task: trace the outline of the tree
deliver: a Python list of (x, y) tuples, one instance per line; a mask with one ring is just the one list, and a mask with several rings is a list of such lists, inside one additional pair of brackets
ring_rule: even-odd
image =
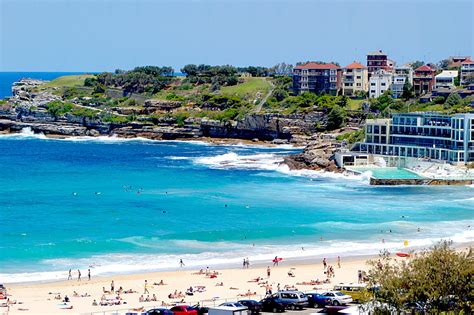
[(288, 97), (288, 92), (285, 90), (281, 88), (278, 88), (273, 91), (273, 98), (274, 96), (276, 100), (280, 102), (281, 101)]
[(338, 105), (344, 108), (348, 105), (349, 101), (349, 97), (345, 95), (341, 95), (343, 96), (338, 97), (338, 102), (337, 100)]
[(446, 108), (450, 108), (454, 106), (458, 105), (461, 103), (462, 99), (458, 93), (451, 93), (447, 98), (445, 103), (444, 106)]
[(415, 69), (419, 67), (424, 65), (426, 63), (422, 61), (417, 60), (419, 61), (414, 61), (410, 63), (410, 64), (413, 69)]
[(327, 128), (329, 130), (333, 130), (342, 127), (345, 121), (346, 117), (346, 113), (344, 109), (338, 105), (334, 105), (328, 115), (328, 119)]
[(414, 97), (414, 93), (412, 85), (406, 80), (404, 85), (403, 87), (403, 91), (401, 97), (406, 100), (408, 100)]
[(408, 261), (397, 261), (391, 258), (388, 253), (383, 253), (378, 261), (373, 260), (368, 263), (372, 266), (369, 272), (369, 286), (375, 286), (379, 288), (374, 300), (380, 302), (377, 313), (394, 309), (400, 311), (406, 308), (408, 303), (422, 303), (430, 313), (438, 313), (442, 311), (464, 311), (467, 315), (471, 310), (471, 302), (474, 298), (473, 292), (474, 274), (474, 256), (471, 249), (467, 252), (459, 252), (452, 248), (450, 242), (442, 241), (431, 248), (416, 254)]
[(448, 59), (444, 59), (440, 61), (439, 61), (437, 65), (438, 68), (441, 69), (448, 69), (449, 64), (449, 60)]

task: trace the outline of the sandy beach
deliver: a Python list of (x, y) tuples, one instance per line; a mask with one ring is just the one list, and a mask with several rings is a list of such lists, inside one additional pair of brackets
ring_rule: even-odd
[[(346, 282), (357, 282), (358, 270), (369, 270), (366, 262), (369, 257), (361, 257), (341, 258), (341, 268), (338, 268), (337, 259), (328, 259), (327, 264), (334, 267), (335, 277), (331, 279), (331, 284), (313, 285), (302, 285), (297, 283), (326, 279), (322, 261), (283, 261), (277, 266), (270, 265), (271, 276), (267, 278), (267, 265), (249, 266), (251, 268), (219, 269), (216, 278), (212, 278), (203, 274), (197, 274), (200, 270), (189, 270), (184, 267), (176, 271), (113, 276), (94, 278), (92, 269), (92, 280), (87, 280), (87, 271), (82, 271), (82, 281), (77, 281), (77, 271), (72, 273), (73, 279), (59, 282), (6, 285), (11, 300), (16, 300), (17, 304), (11, 305), (9, 314), (68, 314), (106, 312), (144, 307), (147, 309), (164, 304), (170, 304), (181, 302), (182, 298), (171, 298), (167, 296), (175, 291), (184, 293), (191, 285), (194, 289), (194, 296), (185, 296), (184, 301), (189, 304), (195, 304), (199, 302), (207, 306), (217, 305), (227, 300), (234, 301), (247, 298), (259, 300), (265, 295), (266, 287), (263, 283), (267, 282), (275, 292), (279, 284), (282, 290), (286, 285), (293, 286), (302, 291), (331, 288), (335, 283)], [(124, 293), (120, 295), (124, 304), (111, 306), (93, 306), (93, 300), (100, 302), (104, 289), (110, 292), (112, 279), (114, 283), (114, 290), (119, 290), (120, 286), (125, 291), (130, 289), (136, 293)], [(71, 299), (67, 306), (72, 306), (72, 309), (66, 309), (61, 300), (54, 299), (58, 293), (63, 299), (66, 295)], [(138, 301), (143, 294), (143, 298), (156, 296), (157, 301), (143, 302)], [(149, 283), (149, 294), (144, 294), (145, 280)], [(118, 295), (105, 293), (107, 299), (113, 299)], [(205, 287), (204, 292), (195, 292), (198, 286)], [(248, 297), (241, 296), (249, 292), (256, 294)], [(294, 272), (294, 277), (287, 275), (290, 270)], [(254, 280), (259, 277), (263, 280), (258, 283)], [(162, 279), (165, 285), (157, 285)], [(1, 308), (0, 313), (5, 312), (7, 308)], [(80, 296), (73, 296), (75, 291)], [(80, 297), (86, 294), (91, 296)]]

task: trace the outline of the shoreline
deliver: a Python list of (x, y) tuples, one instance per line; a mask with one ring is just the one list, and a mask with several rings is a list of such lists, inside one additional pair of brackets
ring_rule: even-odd
[[(108, 272), (94, 276), (94, 267), (90, 267), (93, 277), (97, 279), (107, 279), (117, 277), (128, 277), (141, 276), (182, 271), (194, 271), (207, 268), (204, 264), (199, 267), (194, 266), (181, 268), (177, 265), (176, 267), (170, 267), (162, 269), (151, 269), (148, 271), (142, 270), (118, 272)], [(437, 242), (443, 240), (441, 237), (438, 241), (433, 241), (431, 245), (417, 246), (410, 246), (400, 249), (391, 248), (381, 249), (377, 254), (373, 253), (368, 254), (356, 253), (350, 253), (344, 256), (345, 261), (355, 261), (372, 259), (377, 257), (385, 249), (392, 254), (399, 251), (408, 252), (424, 250), (428, 248)], [(284, 263), (299, 266), (310, 265), (315, 261), (320, 261), (322, 258), (335, 259), (343, 254), (339, 252), (317, 255), (312, 255), (284, 258)], [(67, 270), (63, 271), (50, 271), (53, 272), (60, 272), (64, 273), (64, 279), (48, 279), (31, 281), (11, 282), (3, 282), (4, 284), (17, 286), (28, 285), (34, 285), (51, 284), (67, 282)], [(222, 264), (223, 263), (215, 264), (206, 264), (213, 270), (230, 270), (238, 268), (240, 266), (234, 263)], [(452, 245), (455, 249), (460, 250), (474, 246), (474, 241), (467, 241), (469, 242), (453, 243)], [(262, 268), (268, 265), (271, 258), (270, 255), (268, 260), (255, 260), (251, 261), (251, 266), (257, 268)], [(80, 270), (84, 276), (87, 276), (87, 267)]]
[[(11, 305), (9, 314), (25, 313), (30, 314), (55, 314), (121, 312), (142, 307), (146, 310), (155, 307), (170, 306), (177, 303), (183, 303), (191, 305), (198, 303), (205, 306), (213, 306), (228, 301), (237, 301), (241, 299), (252, 299), (259, 300), (264, 297), (267, 285), (271, 287), (274, 291), (287, 285), (305, 292), (311, 291), (328, 290), (338, 283), (357, 283), (358, 270), (369, 272), (368, 260), (377, 259), (378, 255), (360, 255), (358, 256), (341, 256), (341, 268), (338, 268), (337, 257), (326, 257), (328, 265), (334, 268), (335, 276), (330, 279), (330, 283), (310, 283), (316, 280), (325, 280), (326, 276), (321, 259), (297, 261), (285, 260), (281, 261), (279, 266), (274, 266), (270, 263), (252, 263), (248, 269), (241, 266), (228, 268), (209, 269), (212, 273), (215, 269), (218, 273), (215, 278), (197, 273), (199, 269), (182, 269), (178, 266), (176, 270), (168, 271), (93, 277), (89, 282), (86, 272), (81, 282), (76, 279), (44, 283), (33, 283), (11, 284), (6, 285), (11, 300), (18, 303)], [(117, 294), (103, 293), (109, 291), (113, 280), (115, 291), (121, 287), (125, 290), (132, 290), (134, 293), (120, 294), (120, 305), (104, 306), (92, 306), (93, 300), (99, 302), (102, 296), (109, 301), (116, 299)], [(200, 292), (196, 290), (192, 296), (182, 294), (184, 298), (169, 297), (170, 292), (184, 292), (191, 286), (196, 289), (200, 287), (205, 289)], [(59, 293), (62, 299), (66, 295), (70, 298), (70, 302), (65, 304), (53, 297)], [(140, 295), (144, 298), (156, 296), (156, 301), (140, 302)], [(466, 244), (457, 244), (456, 249), (463, 252), (466, 248)], [(146, 279), (149, 284), (148, 293), (144, 293), (144, 285)], [(267, 266), (271, 271), (271, 276), (267, 277)], [(258, 282), (254, 281), (258, 276), (262, 280)], [(162, 279), (165, 285), (157, 285)], [(289, 270), (293, 272), (294, 276), (288, 275)], [(245, 296), (246, 292), (251, 292), (251, 296)], [(394, 258), (401, 261), (408, 258)]]
[(21, 130), (30, 129), (27, 132), (32, 134), (25, 134), (21, 132), (12, 132), (5, 130), (0, 130), (0, 135), (22, 135), (26, 137), (30, 136), (33, 137), (42, 137), (53, 140), (79, 139), (83, 139), (92, 141), (106, 138), (112, 140), (114, 139), (119, 140), (139, 141), (141, 140), (157, 142), (201, 142), (213, 145), (240, 145), (247, 146), (271, 148), (288, 147), (292, 149), (304, 149), (304, 144), (293, 143), (289, 142), (285, 143), (275, 143), (271, 141), (242, 139), (240, 138), (224, 138), (202, 137), (197, 137), (170, 139), (158, 139), (150, 137), (148, 138), (143, 135), (132, 137), (124, 137), (117, 133), (95, 136), (79, 136), (55, 134), (34, 133), (29, 126)]

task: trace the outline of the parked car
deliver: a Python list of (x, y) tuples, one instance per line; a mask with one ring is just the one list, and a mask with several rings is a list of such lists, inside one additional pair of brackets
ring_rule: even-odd
[(209, 308), (207, 307), (199, 306), (199, 304), (195, 305), (192, 307), (197, 310), (198, 315), (204, 315), (208, 314)]
[(145, 313), (148, 315), (174, 315), (173, 311), (170, 310), (166, 308), (157, 308), (149, 310)]
[(260, 301), (260, 302), (262, 306), (262, 310), (275, 313), (280, 312), (284, 312), (285, 310), (285, 305), (280, 299), (270, 296), (268, 296)]
[(299, 291), (280, 291), (273, 294), (271, 296), (280, 299), (287, 309), (303, 309), (303, 308), (308, 306), (308, 299), (305, 294)]
[(345, 305), (352, 302), (353, 300), (351, 296), (349, 295), (347, 295), (339, 291), (328, 291), (322, 294), (322, 295), (331, 299), (331, 304), (336, 306), (339, 305)]
[(226, 302), (219, 305), (220, 306), (225, 306), (230, 307), (241, 308), (246, 307), (246, 306), (238, 302)]
[(176, 305), (170, 309), (173, 313), (175, 315), (198, 315), (198, 313), (196, 309), (190, 306), (184, 305)]
[(323, 294), (317, 293), (306, 293), (306, 295), (308, 299), (308, 306), (311, 307), (322, 307), (331, 304), (331, 299), (328, 297), (321, 295)]
[(359, 302), (364, 302), (370, 299), (373, 294), (371, 294), (367, 288), (366, 284), (345, 283), (341, 283), (334, 286), (333, 290), (342, 292), (343, 293), (352, 297), (354, 302), (361, 303)]
[(239, 303), (247, 307), (252, 314), (259, 314), (262, 309), (262, 305), (260, 302), (253, 300), (240, 300)]
[(209, 312), (208, 315), (250, 315), (248, 308), (242, 305), (243, 306), (236, 306), (240, 303), (229, 303), (234, 305), (227, 306), (225, 305), (214, 307), (209, 308)]

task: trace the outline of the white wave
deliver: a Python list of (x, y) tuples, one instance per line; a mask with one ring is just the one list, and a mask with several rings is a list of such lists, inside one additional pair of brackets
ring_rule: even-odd
[[(39, 266), (44, 269), (54, 270), (55, 271), (11, 273), (0, 273), (0, 278), (4, 283), (62, 280), (67, 278), (67, 269), (83, 269), (82, 275), (86, 274), (85, 270), (91, 268), (93, 276), (158, 271), (177, 270), (180, 258), (184, 261), (187, 269), (199, 269), (209, 267), (213, 269), (228, 267), (240, 267), (243, 258), (248, 257), (252, 264), (261, 263), (269, 263), (273, 257), (278, 256), (290, 261), (305, 259), (319, 259), (324, 257), (331, 258), (339, 255), (344, 258), (361, 255), (376, 255), (384, 249), (394, 252), (404, 250), (427, 248), (442, 239), (452, 240), (456, 244), (460, 244), (474, 242), (474, 228), (466, 228), (466, 224), (474, 222), (471, 220), (452, 222), (440, 222), (444, 225), (450, 225), (446, 232), (442, 234), (436, 233), (436, 223), (431, 224), (430, 230), (424, 225), (423, 233), (417, 238), (407, 234), (387, 238), (384, 243), (379, 239), (368, 239), (364, 241), (329, 241), (280, 245), (282, 244), (255, 244), (228, 242), (205, 242), (193, 240), (168, 240), (175, 247), (199, 250), (203, 252), (192, 254), (148, 254), (143, 253), (127, 254), (123, 253), (100, 255), (84, 258), (64, 258), (43, 260)], [(160, 247), (162, 242), (158, 239), (145, 239), (141, 237), (129, 237), (121, 240), (127, 242), (137, 244), (142, 247)], [(409, 246), (404, 246), (404, 240), (409, 240)]]
[(244, 143), (240, 142), (234, 144), (222, 143), (222, 145), (231, 147), (246, 148), (267, 149), (273, 150), (276, 149), (297, 150), (298, 149), (302, 150), (303, 148), (304, 150), (304, 146), (297, 146), (290, 144), (256, 144)]
[(2, 138), (20, 139), (24, 138), (29, 139), (49, 139), (42, 133), (36, 133), (29, 127), (27, 127), (22, 129), (19, 133), (5, 134), (0, 136)]
[(222, 169), (248, 169), (271, 170), (276, 170), (279, 166), (282, 161), (283, 163), (283, 158), (270, 153), (266, 153), (247, 155), (240, 155), (234, 152), (231, 152), (215, 156), (194, 158), (195, 163), (208, 166), (211, 168)]
[[(459, 202), (470, 201), (474, 201), (474, 197), (468, 197), (470, 198), (458, 199), (451, 200), (451, 202)], [(442, 200), (445, 201), (447, 200)]]
[(191, 157), (177, 156), (167, 156), (164, 158), (171, 160), (188, 160), (192, 159)]
[(247, 155), (240, 155), (234, 152), (213, 156), (194, 158), (193, 162), (197, 164), (204, 165), (216, 169), (245, 169), (258, 170), (275, 171), (286, 175), (313, 178), (322, 178), (345, 179), (354, 180), (366, 183), (368, 183), (371, 175), (370, 173), (354, 174), (346, 172), (342, 173), (338, 173), (321, 170), (310, 170), (306, 169), (296, 170), (291, 170), (284, 162), (283, 155), (278, 155), (274, 153), (263, 153)]

